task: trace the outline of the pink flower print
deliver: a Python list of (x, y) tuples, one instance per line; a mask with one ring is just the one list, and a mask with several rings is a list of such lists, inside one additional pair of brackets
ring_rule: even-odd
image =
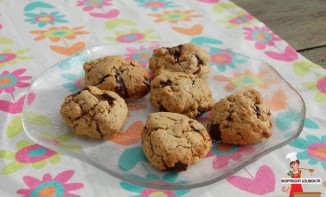
[(108, 5), (112, 5), (112, 4), (108, 2), (112, 0), (79, 0), (81, 1), (77, 1), (77, 6), (84, 6), (83, 10), (86, 11), (90, 11), (96, 8), (99, 9), (103, 8), (103, 7)]
[(213, 161), (213, 168), (216, 169), (220, 169), (228, 165), (230, 161), (230, 160), (241, 161), (242, 157), (242, 155), (246, 153), (250, 153), (254, 151), (254, 148), (252, 147), (239, 146), (227, 144), (220, 143), (220, 144), (213, 145), (213, 146), (210, 152), (208, 153), (206, 157), (214, 156), (215, 154), (215, 157)]
[(24, 68), (20, 69), (18, 69), (10, 73), (6, 70), (1, 73), (0, 76), (0, 93), (4, 92), (11, 93), (15, 91), (16, 87), (22, 88), (27, 87), (31, 84), (25, 82), (23, 81), (28, 80), (32, 78), (31, 76), (22, 76), (22, 74), (27, 70)]
[(148, 63), (149, 59), (152, 55), (154, 50), (158, 48), (159, 48), (159, 43), (154, 42), (152, 43), (151, 43), (149, 47), (147, 47), (141, 46), (141, 47), (137, 49), (138, 48), (133, 48), (131, 47), (127, 48), (127, 52), (128, 52), (126, 55), (126, 59), (129, 61), (136, 61), (142, 65), (145, 69), (145, 67)]
[(67, 183), (69, 179), (73, 176), (74, 172), (73, 170), (68, 170), (60, 173), (56, 176), (53, 179), (51, 174), (47, 173), (43, 176), (41, 180), (38, 180), (37, 178), (30, 176), (24, 176), (23, 179), (24, 183), (29, 187), (26, 189), (19, 189), (16, 193), (21, 195), (22, 197), (47, 196), (61, 196), (66, 197), (71, 196), (78, 197), (81, 195), (78, 195), (70, 193), (72, 191), (77, 190), (84, 187), (82, 183)]
[(260, 27), (262, 28), (255, 26), (257, 27), (251, 28), (243, 28), (244, 30), (245, 39), (248, 40), (252, 41), (256, 41), (255, 46), (255, 48), (260, 50), (265, 49), (266, 46), (273, 46), (276, 44), (273, 42), (278, 41), (282, 40), (271, 31), (271, 30), (264, 26), (265, 27)]

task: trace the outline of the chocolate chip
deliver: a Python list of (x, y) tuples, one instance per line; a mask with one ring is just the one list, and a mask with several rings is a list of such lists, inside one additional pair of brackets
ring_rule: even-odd
[(101, 80), (97, 85), (102, 84), (106, 79), (106, 78), (110, 76), (111, 75), (106, 75), (104, 76), (103, 76)]
[(104, 135), (102, 133), (99, 127), (99, 125), (100, 124), (96, 123), (96, 129), (97, 133), (101, 134), (100, 135), (102, 139)]
[(115, 89), (119, 95), (125, 98), (129, 97), (128, 96), (128, 94), (124, 83), (123, 80), (119, 74), (116, 74), (115, 76), (117, 84), (116, 88)]
[(171, 55), (172, 54), (174, 56), (174, 60), (177, 60), (178, 61), (181, 55), (182, 50), (183, 46), (182, 45), (178, 45), (178, 46), (170, 48), (167, 48), (167, 49)]
[(198, 66), (198, 68), (193, 74), (197, 75), (198, 74), (199, 74), (201, 70), (201, 66)]
[(210, 134), (213, 140), (220, 141), (221, 141), (221, 132), (219, 126), (220, 128), (220, 124), (213, 124), (212, 126), (211, 124), (210, 133)]
[(270, 110), (267, 114), (269, 117), (271, 114)]
[(168, 110), (162, 105), (160, 105), (159, 110), (159, 111), (163, 112), (167, 112)]
[(105, 99), (109, 102), (108, 103), (112, 105), (113, 103), (116, 99), (107, 94), (102, 95), (104, 98)]
[(161, 86), (162, 87), (171, 86), (172, 85), (172, 81), (170, 80), (169, 80), (165, 81), (166, 82), (162, 81), (160, 82)]
[(200, 132), (201, 130), (196, 129), (195, 127), (191, 125), (192, 130), (196, 132)]
[(175, 163), (173, 167), (166, 167), (166, 170), (171, 171), (180, 172), (178, 171), (183, 171), (187, 170), (187, 165), (181, 162), (182, 161), (177, 161), (179, 162)]
[(201, 69), (201, 66), (199, 65), (203, 65), (203, 61), (196, 55), (195, 56), (197, 60), (197, 63), (198, 69), (193, 73), (196, 74), (200, 73)]
[(115, 100), (116, 99), (107, 94), (103, 94), (101, 95), (97, 94), (93, 94), (96, 98), (102, 101), (108, 101), (108, 103), (112, 105)]
[(230, 122), (234, 120), (232, 118), (230, 114), (227, 118), (227, 122), (228, 121)]
[(203, 61), (196, 55), (195, 56), (197, 60), (197, 65), (203, 65)]
[(255, 105), (254, 110), (256, 112), (257, 116), (260, 116), (261, 115), (261, 111), (258, 105)]

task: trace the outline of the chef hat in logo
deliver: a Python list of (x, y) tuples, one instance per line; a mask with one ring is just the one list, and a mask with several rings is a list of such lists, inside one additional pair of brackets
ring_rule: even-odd
[(297, 156), (297, 152), (291, 152), (293, 153), (289, 153), (286, 155), (286, 159), (290, 159), (292, 161), (290, 162), (295, 161), (297, 160), (296, 154)]

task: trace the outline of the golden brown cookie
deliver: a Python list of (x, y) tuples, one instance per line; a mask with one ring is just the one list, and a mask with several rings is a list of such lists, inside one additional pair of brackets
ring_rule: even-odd
[(89, 62), (86, 62), (83, 66), (85, 73), (85, 84), (98, 87), (99, 89), (113, 91), (120, 95), (127, 102), (134, 101), (140, 98), (145, 96), (149, 91), (149, 82), (148, 84), (149, 77), (148, 73), (139, 63), (132, 61), (126, 61), (121, 55), (117, 55), (103, 57)]
[(77, 135), (84, 136), (91, 138), (97, 139), (106, 138), (119, 131), (123, 125), (126, 120), (128, 112), (127, 106), (125, 102), (119, 95), (114, 92), (110, 91), (101, 90), (94, 86), (89, 86), (76, 93), (70, 95), (65, 98), (64, 102), (61, 107), (60, 113), (62, 117), (68, 126), (68, 127), (72, 128)]
[(223, 99), (216, 103), (211, 112), (210, 117), (208, 123), (208, 130), (211, 136), (214, 140), (221, 141), (225, 143), (238, 144), (244, 145), (245, 144), (254, 144), (260, 142), (264, 138), (269, 138), (272, 134), (272, 119), (270, 111), (263, 103), (262, 97), (259, 92), (253, 89), (242, 91), (235, 94), (229, 96)]
[(178, 72), (162, 71), (152, 82), (151, 80), (150, 102), (153, 106), (161, 111), (178, 113), (183, 114), (191, 118), (195, 118), (199, 116), (207, 111), (210, 111), (214, 104), (215, 103), (208, 85), (204, 80), (194, 75)]
[(142, 147), (145, 155), (151, 164), (152, 164), (157, 168), (161, 170), (174, 171), (183, 171), (188, 169), (192, 165), (198, 162), (202, 158), (204, 158), (210, 149), (212, 144), (209, 134), (202, 124), (193, 119), (191, 119), (186, 116), (179, 114), (167, 112), (159, 112), (148, 115), (146, 123), (141, 135), (142, 143)]
[(184, 44), (169, 48), (170, 47), (164, 47), (154, 50), (153, 54), (149, 61), (149, 66), (155, 78), (162, 70), (166, 70), (178, 72), (183, 72), (187, 74), (193, 74), (198, 76), (202, 78), (207, 78), (209, 74), (210, 70), (208, 64), (210, 57), (208, 53), (203, 49), (196, 45), (189, 43)]

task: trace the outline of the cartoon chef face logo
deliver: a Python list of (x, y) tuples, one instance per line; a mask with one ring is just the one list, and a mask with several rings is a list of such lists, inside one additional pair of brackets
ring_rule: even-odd
[(303, 190), (302, 184), (321, 184), (322, 179), (318, 178), (304, 178), (304, 171), (308, 171), (312, 177), (313, 173), (314, 173), (314, 169), (300, 167), (300, 162), (297, 158), (297, 152), (291, 152), (293, 153), (288, 153), (285, 158), (290, 160), (289, 167), (292, 169), (286, 174), (285, 178), (281, 179), (282, 184), (284, 184), (287, 186), (283, 186), (282, 189), (283, 192), (287, 192), (289, 193), (289, 197), (294, 197), (294, 193), (304, 193)]

